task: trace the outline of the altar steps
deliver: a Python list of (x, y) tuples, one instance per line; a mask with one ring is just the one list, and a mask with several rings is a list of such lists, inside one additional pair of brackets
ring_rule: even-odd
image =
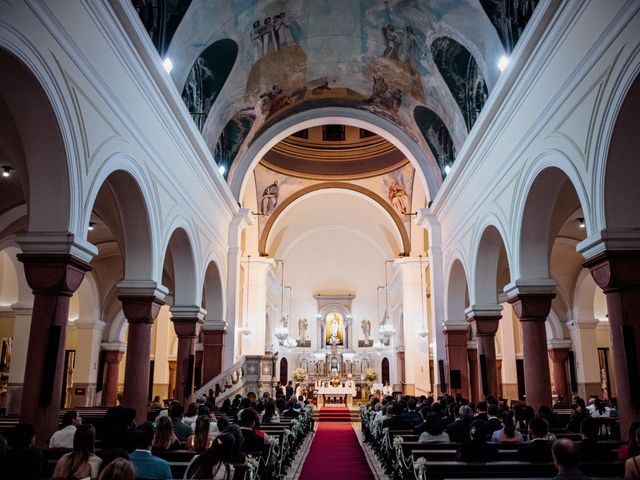
[(356, 422), (360, 420), (358, 411), (349, 409), (344, 407), (325, 407), (314, 413), (315, 420), (322, 422)]

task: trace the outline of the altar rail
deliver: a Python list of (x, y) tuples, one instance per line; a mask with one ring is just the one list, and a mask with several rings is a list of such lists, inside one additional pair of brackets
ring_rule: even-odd
[(236, 363), (200, 387), (195, 393), (195, 398), (198, 398), (205, 394), (212, 388), (215, 398), (215, 402), (218, 406), (226, 399), (232, 399), (237, 394), (244, 395), (251, 391), (255, 392), (259, 396), (265, 391), (272, 392), (275, 382), (275, 367), (276, 357), (273, 355), (248, 355), (240, 357)]

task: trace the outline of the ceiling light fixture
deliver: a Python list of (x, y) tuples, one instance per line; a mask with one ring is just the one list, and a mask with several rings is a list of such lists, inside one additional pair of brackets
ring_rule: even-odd
[(579, 228), (585, 228), (585, 224), (584, 219), (583, 217), (580, 217), (576, 219), (579, 224)]
[(222, 175), (224, 175), (226, 171), (226, 169), (224, 165), (219, 165), (218, 168), (219, 173)]
[(90, 222), (89, 225), (88, 229), (89, 231), (93, 231), (94, 230), (95, 222)]
[(502, 55), (498, 61), (498, 67), (501, 72), (503, 72), (509, 64), (510, 63), (510, 59), (506, 56)]
[(173, 64), (170, 58), (165, 58), (162, 63), (165, 70), (169, 73), (171, 72), (173, 68)]
[(6, 178), (10, 176), (13, 169), (12, 167), (8, 166), (3, 166), (1, 167), (2, 173), (2, 177), (4, 177)]
[(446, 165), (444, 168), (444, 172), (446, 176), (447, 175), (449, 174), (451, 170), (451, 166), (450, 165)]

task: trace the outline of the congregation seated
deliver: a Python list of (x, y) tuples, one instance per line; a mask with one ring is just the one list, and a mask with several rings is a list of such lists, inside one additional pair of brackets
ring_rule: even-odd
[(183, 423), (184, 423), (192, 428), (192, 430), (195, 430), (195, 423), (198, 417), (198, 404), (195, 402), (191, 402), (188, 406), (186, 411), (182, 419)]
[(580, 458), (579, 449), (575, 443), (569, 439), (561, 439), (554, 442), (552, 449), (552, 454), (553, 462), (558, 470), (558, 473), (553, 480), (584, 480), (589, 479), (578, 468), (578, 463)]
[(155, 430), (150, 422), (146, 422), (136, 428), (135, 433), (135, 441), (136, 449), (129, 455), (131, 463), (133, 464), (136, 472), (136, 476), (145, 479), (173, 479), (170, 466), (168, 462), (152, 454), (151, 450), (154, 440)]
[(286, 409), (283, 411), (281, 416), (284, 417), (292, 418), (296, 418), (300, 415), (301, 411), (301, 409), (299, 403), (293, 401), (293, 400), (289, 400), (286, 405)]
[[(429, 405), (423, 405), (420, 410), (420, 414), (422, 419), (421, 423), (413, 428), (413, 433), (419, 436), (426, 431), (427, 424), (426, 421), (427, 417), (432, 411), (432, 407)], [(441, 423), (440, 416), (437, 416), (439, 423)]]
[(49, 448), (73, 448), (73, 443), (76, 428), (81, 425), (82, 421), (80, 414), (75, 410), (70, 410), (64, 413), (62, 421), (62, 428), (53, 434), (49, 442)]
[(260, 422), (263, 424), (280, 423), (280, 416), (277, 410), (275, 401), (272, 399), (268, 399), (264, 405), (264, 409), (260, 416)]
[(92, 424), (78, 426), (75, 432), (73, 440), (73, 448), (72, 452), (65, 454), (58, 460), (53, 473), (53, 478), (78, 479), (83, 479), (89, 477), (97, 479), (102, 459), (95, 455), (95, 429)]
[(184, 407), (178, 402), (174, 402), (171, 406), (169, 410), (169, 414), (175, 435), (180, 443), (183, 444), (185, 443), (187, 438), (193, 433), (193, 429), (182, 421), (184, 412)]
[(498, 450), (495, 445), (487, 443), (486, 438), (488, 433), (488, 424), (483, 420), (474, 420), (471, 424), (469, 431), (470, 441), (461, 444), (458, 449), (456, 456), (457, 460), (469, 462), (485, 462), (498, 460)]
[(174, 431), (172, 420), (168, 417), (160, 417), (157, 422), (157, 426), (152, 449), (153, 453), (181, 449), (181, 444)]
[(540, 462), (552, 462), (551, 445), (545, 438), (548, 432), (548, 423), (543, 417), (537, 416), (530, 421), (528, 430), (529, 442), (518, 449), (518, 460), (535, 463)]
[(595, 418), (588, 417), (583, 420), (581, 426), (581, 433), (582, 439), (579, 446), (581, 461), (604, 461), (613, 460), (613, 455), (610, 449), (597, 441), (599, 426)]
[(425, 422), (425, 431), (420, 436), (418, 441), (422, 443), (437, 442), (449, 442), (450, 440), (449, 435), (445, 432), (443, 432), (440, 417), (435, 413), (428, 413)]
[(234, 436), (230, 433), (222, 433), (212, 442), (211, 446), (202, 453), (194, 457), (187, 468), (185, 479), (202, 479), (225, 480), (232, 480), (234, 473), (234, 467), (232, 463), (232, 459), (234, 448), (236, 442)]
[(416, 411), (416, 399), (410, 399), (407, 403), (407, 411), (402, 414), (401, 418), (413, 428), (421, 424), (422, 422), (422, 418), (421, 414)]
[(454, 422), (450, 423), (445, 429), (452, 442), (457, 442), (461, 443), (469, 440), (469, 431), (473, 413), (472, 409), (467, 405), (461, 405), (458, 411), (458, 415)]
[(5, 479), (19, 479), (31, 480), (40, 479), (45, 468), (45, 461), (41, 450), (36, 448), (35, 429), (32, 424), (22, 423), (17, 423), (10, 432), (8, 436), (8, 448), (6, 456), (3, 462), (3, 467), (0, 471), (0, 478)]
[(473, 420), (479, 420), (488, 421), (488, 415), (487, 411), (488, 405), (487, 407), (487, 402), (483, 401), (481, 401), (477, 403), (476, 408), (476, 413), (474, 417), (473, 416)]
[(244, 438), (244, 442), (240, 450), (245, 453), (254, 453), (258, 452), (262, 453), (265, 445), (268, 441), (265, 437), (261, 436), (257, 433), (254, 430), (257, 418), (257, 412), (252, 408), (247, 408), (242, 411), (240, 422), (240, 426)]
[(136, 413), (135, 409), (118, 406), (108, 410), (105, 415), (105, 421), (106, 429), (102, 437), (103, 448), (109, 450), (115, 448), (121, 448), (129, 452), (135, 449), (135, 421)]
[(516, 430), (515, 420), (513, 411), (508, 411), (504, 413), (502, 421), (502, 428), (493, 432), (491, 438), (491, 442), (502, 443), (521, 443), (523, 440), (522, 434)]
[(196, 420), (195, 427), (195, 433), (187, 438), (186, 445), (186, 449), (201, 453), (208, 449), (212, 445), (213, 441), (210, 435), (210, 419), (206, 416), (202, 416)]

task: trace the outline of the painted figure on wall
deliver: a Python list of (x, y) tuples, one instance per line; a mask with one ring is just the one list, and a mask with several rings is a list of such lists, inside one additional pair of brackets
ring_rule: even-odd
[(279, 191), (278, 180), (276, 179), (272, 184), (265, 188), (262, 196), (260, 208), (260, 212), (265, 215), (271, 214), (276, 207), (278, 202), (279, 195)]
[(341, 314), (336, 312), (330, 312), (326, 317), (325, 330), (326, 334), (325, 340), (328, 345), (333, 345), (340, 346), (344, 344), (343, 318)]
[(398, 213), (405, 214), (409, 213), (409, 203), (407, 194), (405, 190), (394, 180), (392, 180), (388, 192), (388, 196), (389, 200)]
[(291, 33), (291, 26), (286, 16), (286, 12), (282, 12), (274, 17), (274, 27), (276, 42), (278, 49), (291, 44), (295, 42)]
[(307, 340), (308, 332), (308, 321), (306, 318), (302, 318), (298, 320), (299, 336), (299, 342), (304, 344)]
[(295, 43), (291, 30), (292, 25), (286, 15), (286, 12), (282, 12), (272, 17), (266, 17), (262, 25), (259, 19), (253, 22), (250, 37), (253, 44), (254, 58), (254, 62), (271, 53), (277, 51), (287, 46)]
[(369, 320), (363, 319), (361, 323), (361, 326), (365, 342), (369, 342), (371, 333), (371, 323)]

